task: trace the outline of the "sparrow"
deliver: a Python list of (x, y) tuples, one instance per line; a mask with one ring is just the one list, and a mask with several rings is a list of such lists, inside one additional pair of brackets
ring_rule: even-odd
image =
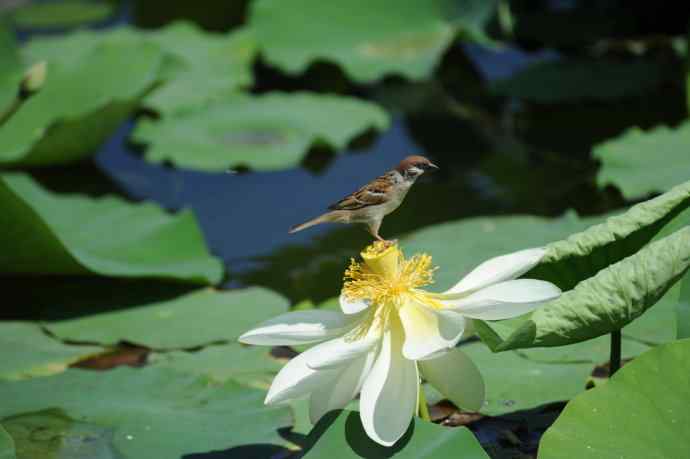
[(412, 185), (424, 172), (440, 169), (425, 157), (419, 156), (409, 156), (404, 159), (393, 169), (337, 202), (328, 206), (329, 212), (301, 224), (293, 226), (288, 233), (294, 233), (322, 223), (358, 223), (366, 225), (368, 230), (378, 241), (389, 243), (378, 234), (383, 218), (398, 208), (401, 204)]

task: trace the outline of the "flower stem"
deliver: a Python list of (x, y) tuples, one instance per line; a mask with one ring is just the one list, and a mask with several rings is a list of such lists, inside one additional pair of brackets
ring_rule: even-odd
[(609, 370), (609, 377), (613, 376), (621, 367), (621, 333), (620, 329), (615, 331), (611, 332), (610, 357)]
[(22, 104), (22, 100), (17, 96), (8, 106), (3, 109), (0, 109), (0, 126), (4, 125), (16, 112)]
[(418, 405), (419, 416), (424, 420), (431, 422), (431, 420), (423, 388), (420, 384), (419, 390)]

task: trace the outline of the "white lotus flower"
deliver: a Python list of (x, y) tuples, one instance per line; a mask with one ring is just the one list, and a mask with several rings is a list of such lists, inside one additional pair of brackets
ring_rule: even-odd
[(446, 397), (465, 410), (478, 411), (484, 403), (484, 382), (476, 366), (455, 344), (469, 332), (470, 319), (497, 320), (510, 318), (529, 312), (539, 305), (557, 298), (562, 292), (554, 285), (544, 281), (528, 279), (514, 280), (537, 264), (544, 254), (543, 248), (530, 249), (491, 259), (481, 264), (447, 292), (435, 294), (420, 289), (432, 282), (431, 257), (422, 253), (406, 261), (397, 245), (375, 243), (362, 252), (363, 263), (352, 261), (346, 273), (340, 301), (342, 311), (316, 310), (287, 313), (263, 323), (240, 337), (242, 343), (266, 345), (289, 345), (323, 342), (294, 357), (276, 376), (264, 402), (270, 405), (304, 397), (310, 398), (310, 419), (314, 423), (330, 410), (342, 408), (360, 393), (360, 415), (363, 426), (370, 438), (382, 445), (391, 446), (404, 434), (417, 410), (421, 376), (433, 385)]

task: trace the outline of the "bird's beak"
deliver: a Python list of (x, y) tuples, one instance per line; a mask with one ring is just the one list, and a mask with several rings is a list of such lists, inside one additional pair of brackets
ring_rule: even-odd
[(435, 171), (440, 169), (439, 167), (432, 163), (428, 163), (427, 168), (427, 170)]

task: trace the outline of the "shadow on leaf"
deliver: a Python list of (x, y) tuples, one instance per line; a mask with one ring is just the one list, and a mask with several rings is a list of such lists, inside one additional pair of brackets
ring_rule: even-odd
[(215, 451), (203, 453), (196, 453), (183, 456), (182, 459), (280, 459), (288, 457), (291, 453), (288, 449), (280, 446), (269, 444), (250, 444), (235, 447), (222, 451)]
[[(346, 442), (356, 456), (368, 459), (381, 459), (393, 457), (407, 446), (411, 439), (415, 429), (415, 424), (411, 423), (408, 429), (401, 439), (396, 442), (394, 446), (390, 447), (386, 447), (379, 444), (370, 439), (362, 426), (358, 412), (350, 412), (345, 421), (345, 430), (344, 434)], [(305, 450), (305, 454), (309, 452), (320, 439), (322, 435), (326, 432), (343, 412), (342, 410), (337, 410), (329, 413), (322, 418), (313, 429), (309, 436)]]

